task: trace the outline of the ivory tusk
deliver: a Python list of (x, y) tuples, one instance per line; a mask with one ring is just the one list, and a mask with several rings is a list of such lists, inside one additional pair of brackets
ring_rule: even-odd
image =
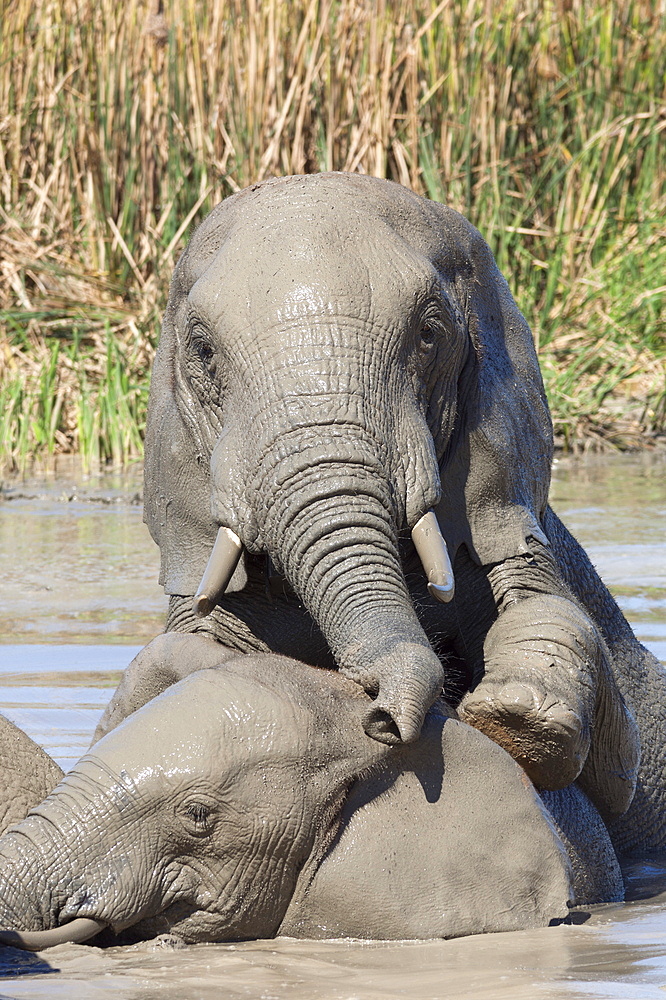
[(193, 612), (200, 617), (207, 616), (212, 611), (228, 585), (238, 564), (242, 551), (242, 542), (234, 531), (226, 527), (220, 527), (199, 587), (193, 601)]
[(86, 918), (76, 918), (71, 921), (54, 928), (39, 931), (0, 930), (0, 944), (19, 948), (30, 951), (39, 951), (65, 943), (82, 943), (97, 934), (108, 925), (97, 920)]
[(423, 566), (428, 582), (428, 592), (437, 600), (444, 603), (450, 602), (454, 595), (454, 576), (445, 541), (441, 533), (435, 512), (431, 510), (421, 517), (412, 530), (412, 539)]

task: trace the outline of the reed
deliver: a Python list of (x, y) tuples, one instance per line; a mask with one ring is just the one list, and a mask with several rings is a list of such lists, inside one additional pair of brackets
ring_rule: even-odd
[(5, 0), (0, 31), (0, 462), (20, 467), (35, 455), (79, 449), (87, 460), (122, 462), (139, 452), (150, 363), (173, 263), (193, 227), (222, 197), (270, 174), (338, 169), (389, 177), (464, 212), (484, 233), (534, 330), (560, 442), (570, 447), (600, 439), (622, 444), (665, 429), (666, 210), (666, 5), (639, 0), (315, 0)]

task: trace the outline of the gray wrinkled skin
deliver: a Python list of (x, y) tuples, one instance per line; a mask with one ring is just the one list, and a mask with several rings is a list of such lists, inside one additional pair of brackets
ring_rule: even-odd
[(622, 898), (622, 883), (613, 849), (597, 812), (579, 789), (549, 793), (549, 814), (519, 766), (488, 737), (450, 716), (443, 703), (428, 713), (419, 742), (388, 747), (367, 737), (361, 729), (369, 698), (342, 676), (273, 655), (232, 656), (216, 668), (204, 667), (172, 685), (101, 739), (24, 822), (0, 838), (0, 927), (28, 931), (27, 939), (48, 946), (48, 928), (106, 925), (125, 942), (167, 932), (189, 942), (283, 935), (299, 937), (432, 938), (542, 926), (567, 915), (569, 903)]
[(29, 809), (41, 802), (51, 791), (62, 777), (62, 770), (51, 758), (20, 729), (4, 717), (0, 715), (0, 760), (2, 767), (2, 785), (0, 791), (0, 835), (13, 825), (24, 819)]
[[(161, 553), (161, 580), (171, 598), (167, 630), (206, 634), (231, 651), (272, 651), (320, 666), (336, 667), (373, 697), (363, 727), (375, 739), (389, 744), (417, 738), (426, 711), (442, 690), (467, 720), (507, 748), (541, 789), (561, 789), (577, 778), (606, 818), (624, 813), (634, 793), (639, 754), (636, 723), (622, 698), (606, 635), (563, 562), (574, 539), (556, 549), (549, 543), (547, 502), (552, 451), (551, 425), (530, 333), (482, 237), (464, 218), (393, 183), (347, 173), (274, 179), (239, 193), (218, 206), (198, 229), (175, 270), (152, 380), (146, 443), (145, 514)], [(434, 507), (456, 571), (456, 597), (445, 607), (430, 597), (409, 533), (421, 516)], [(191, 605), (220, 525), (234, 531), (245, 550), (231, 583), (208, 618), (195, 618)]]

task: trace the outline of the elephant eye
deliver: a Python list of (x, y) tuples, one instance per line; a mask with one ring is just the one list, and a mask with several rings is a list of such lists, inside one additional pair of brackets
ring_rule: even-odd
[(434, 323), (427, 323), (422, 327), (421, 334), (421, 341), (423, 345), (428, 346), (433, 344), (437, 336), (437, 330)]
[(192, 349), (201, 366), (211, 377), (215, 375), (216, 368), (215, 353), (213, 346), (207, 338), (197, 333), (193, 333), (191, 340)]
[(187, 814), (194, 823), (201, 825), (205, 822), (209, 815), (209, 810), (207, 806), (202, 803), (193, 803), (187, 807)]
[(178, 810), (180, 818), (188, 833), (197, 836), (205, 836), (211, 833), (215, 824), (216, 808), (214, 803), (198, 797), (187, 800)]
[(441, 320), (436, 316), (424, 316), (424, 318), (420, 326), (419, 337), (419, 347), (423, 356), (429, 358), (436, 347), (441, 338), (443, 331)]
[(424, 354), (429, 354), (440, 339), (444, 331), (440, 296), (428, 300), (422, 309), (418, 318), (418, 343), (421, 350)]
[(202, 400), (214, 407), (220, 403), (223, 393), (223, 372), (215, 345), (211, 340), (205, 325), (198, 319), (194, 317), (187, 322), (185, 363), (189, 379), (196, 392)]

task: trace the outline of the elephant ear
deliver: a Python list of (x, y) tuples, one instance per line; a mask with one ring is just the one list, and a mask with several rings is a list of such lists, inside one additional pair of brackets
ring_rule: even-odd
[(553, 448), (552, 426), (531, 332), (516, 304), (490, 250), (476, 229), (454, 211), (433, 203), (447, 236), (437, 266), (459, 303), (466, 320), (472, 349), (460, 378), (456, 421), (449, 445), (441, 463), (442, 496), (436, 512), (452, 556), (462, 543), (481, 565), (500, 562), (512, 556), (530, 552), (530, 538), (549, 544), (541, 524), (547, 503)]
[[(201, 419), (181, 367), (189, 293), (226, 237), (236, 216), (235, 203), (243, 194), (233, 196), (214, 209), (198, 229), (180, 259), (173, 275), (160, 339), (153, 366), (146, 427), (144, 478), (144, 519), (161, 553), (160, 581), (167, 594), (192, 595), (196, 592), (215, 540), (218, 526), (211, 514), (210, 458), (213, 445)], [(242, 589), (248, 581), (243, 556), (226, 592)]]

